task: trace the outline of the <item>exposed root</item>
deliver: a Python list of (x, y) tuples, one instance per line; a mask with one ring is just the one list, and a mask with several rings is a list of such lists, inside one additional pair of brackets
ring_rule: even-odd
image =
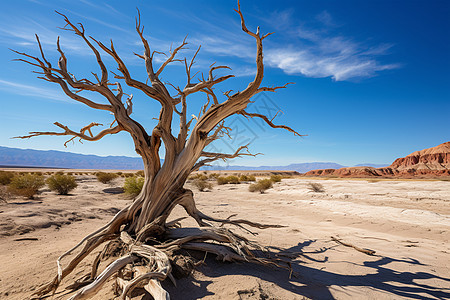
[(107, 280), (109, 278), (126, 265), (135, 261), (139, 258), (131, 254), (129, 254), (120, 258), (116, 260), (107, 267), (92, 283), (84, 287), (69, 299), (70, 300), (88, 299), (91, 295), (97, 292), (103, 285)]
[[(57, 259), (58, 272), (52, 281), (37, 290), (34, 294), (39, 297), (50, 293), (54, 293), (64, 277), (71, 273), (76, 266), (89, 254), (100, 245), (105, 242), (113, 239), (117, 237), (121, 226), (126, 220), (127, 213), (129, 206), (127, 206), (116, 214), (109, 223), (82, 239), (78, 244), (66, 252)], [(85, 245), (81, 251), (73, 258), (67, 266), (63, 269), (61, 265), (61, 259), (68, 255), (83, 244), (84, 242)]]
[[(167, 212), (146, 225), (132, 236), (126, 232), (134, 221), (128, 218), (130, 205), (122, 210), (106, 225), (87, 236), (79, 243), (61, 256), (58, 260), (58, 275), (48, 284), (35, 293), (40, 296), (56, 291), (61, 281), (65, 277), (90, 253), (103, 243), (111, 240), (95, 258), (93, 262), (91, 272), (82, 279), (70, 287), (78, 290), (69, 300), (87, 299), (99, 290), (109, 278), (116, 275), (116, 293), (124, 300), (137, 287), (143, 288), (157, 300), (169, 300), (169, 296), (160, 283), (169, 277), (175, 285), (175, 280), (172, 275), (171, 259), (176, 251), (181, 249), (201, 251), (217, 255), (217, 259), (227, 262), (249, 262), (285, 268), (291, 270), (289, 263), (276, 257), (255, 243), (239, 235), (224, 227), (215, 227), (202, 220), (226, 224), (234, 225), (253, 233), (245, 228), (242, 224), (262, 229), (284, 227), (279, 225), (266, 225), (246, 220), (218, 219), (206, 215), (196, 209), (192, 191), (186, 189), (183, 194), (176, 199), (176, 203), (182, 205), (186, 210), (202, 227), (198, 228), (181, 228), (178, 220), (166, 224)], [(84, 244), (85, 245), (64, 269), (61, 265), (61, 259), (67, 256)], [(107, 266), (101, 274), (97, 275), (101, 261), (114, 256), (122, 256)]]
[(181, 200), (179, 204), (184, 207), (187, 213), (196, 220), (199, 226), (212, 226), (202, 220), (204, 220), (221, 223), (221, 225), (228, 224), (236, 226), (251, 234), (256, 235), (256, 234), (240, 224), (244, 224), (252, 227), (261, 229), (274, 228), (282, 228), (286, 226), (275, 224), (276, 225), (264, 224), (258, 223), (243, 219), (230, 219), (236, 215), (230, 215), (227, 219), (220, 219), (214, 218), (203, 213), (196, 208), (195, 202), (192, 191), (186, 190), (184, 196)]
[(343, 242), (340, 240), (332, 236), (331, 235), (331, 239), (336, 242), (344, 246), (353, 248), (356, 250), (365, 254), (373, 256), (376, 252), (374, 250), (361, 248), (348, 243)]

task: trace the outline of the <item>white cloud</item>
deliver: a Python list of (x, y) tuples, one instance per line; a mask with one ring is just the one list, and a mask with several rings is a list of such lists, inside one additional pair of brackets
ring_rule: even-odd
[(293, 28), (289, 33), (290, 43), (282, 47), (272, 47), (267, 49), (265, 57), (269, 66), (279, 68), (288, 74), (319, 78), (330, 77), (337, 81), (350, 80), (356, 78), (363, 78), (376, 76), (377, 72), (400, 67), (400, 64), (385, 64), (380, 61), (379, 56), (388, 54), (392, 44), (385, 43), (377, 45), (368, 45), (364, 42), (359, 42), (349, 37), (339, 34), (333, 34), (331, 29), (337, 26), (331, 15), (328, 12), (324, 11), (315, 17), (321, 25), (311, 29), (303, 25), (293, 25), (293, 20), (285, 19), (285, 26)]
[(56, 89), (44, 88), (33, 86), (28, 84), (24, 84), (10, 81), (0, 79), (0, 89), (8, 92), (12, 94), (27, 96), (39, 97), (54, 100), (63, 101), (68, 103), (72, 103), (72, 101), (67, 101), (60, 91)]
[(349, 80), (353, 78), (368, 77), (375, 76), (376, 72), (384, 70), (396, 68), (400, 66), (396, 64), (382, 64), (371, 58), (365, 55), (355, 54), (351, 50), (340, 49), (335, 52), (327, 53), (322, 52), (318, 53), (310, 50), (297, 51), (299, 50), (292, 48), (290, 49), (273, 49), (268, 51), (266, 55), (266, 60), (270, 66), (282, 69), (285, 73), (293, 75), (300, 74), (305, 76), (318, 78), (331, 77), (337, 81)]

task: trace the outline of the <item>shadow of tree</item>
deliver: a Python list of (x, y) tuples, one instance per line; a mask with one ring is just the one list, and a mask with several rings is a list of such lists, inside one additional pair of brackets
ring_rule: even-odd
[[(408, 268), (417, 265), (425, 265), (412, 258), (399, 259), (383, 256), (367, 256), (368, 260), (361, 263), (350, 263), (356, 266), (371, 268), (362, 275), (347, 275), (325, 270), (325, 264), (328, 260), (327, 256), (321, 259), (313, 258), (313, 254), (324, 254), (329, 250), (338, 246), (333, 246), (309, 252), (302, 251), (305, 247), (314, 244), (316, 240), (308, 240), (288, 249), (271, 248), (282, 255), (290, 257), (292, 261), (292, 268), (296, 275), (289, 278), (289, 271), (251, 264), (233, 264), (217, 262), (212, 255), (207, 258), (206, 263), (198, 269), (206, 276), (206, 280), (195, 279), (191, 276), (177, 281), (177, 287), (165, 282), (165, 287), (174, 299), (197, 299), (213, 294), (207, 287), (213, 282), (207, 279), (230, 275), (248, 275), (274, 284), (300, 296), (304, 296), (314, 299), (335, 299), (331, 291), (332, 286), (338, 286), (344, 289), (352, 287), (367, 287), (389, 295), (393, 299), (404, 297), (412, 299), (450, 299), (450, 288), (441, 288), (426, 284), (419, 283), (420, 280), (428, 280), (432, 282), (439, 279), (450, 283), (450, 279), (426, 272), (402, 272), (395, 269), (398, 264), (407, 264), (402, 269)], [(308, 260), (315, 263), (314, 267), (308, 266)], [(322, 263), (323, 267), (316, 267)], [(396, 264), (388, 266), (391, 262)]]

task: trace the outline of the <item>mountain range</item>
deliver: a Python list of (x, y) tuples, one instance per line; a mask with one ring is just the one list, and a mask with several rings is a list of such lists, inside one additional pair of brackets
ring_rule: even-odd
[[(118, 156), (103, 156), (79, 154), (68, 152), (49, 150), (50, 151), (27, 149), (23, 149), (4, 147), (0, 146), (0, 166), (7, 167), (37, 167), (58, 168), (81, 169), (111, 169), (128, 170), (143, 169), (143, 164), (140, 158), (136, 157)], [(298, 163), (281, 166), (261, 166), (257, 167), (232, 165), (228, 166), (220, 166), (204, 167), (203, 170), (284, 170), (295, 171), (302, 173), (317, 169), (338, 169), (346, 166), (331, 162), (309, 162), (307, 163)], [(377, 167), (383, 167), (388, 165), (363, 164), (364, 166)]]
[(141, 159), (137, 157), (117, 156), (108, 156), (104, 157), (95, 155), (87, 155), (68, 152), (48, 150), (50, 151), (26, 149), (10, 148), (0, 146), (0, 166), (14, 166), (37, 167), (63, 168), (78, 169), (134, 169), (143, 169), (143, 163)]

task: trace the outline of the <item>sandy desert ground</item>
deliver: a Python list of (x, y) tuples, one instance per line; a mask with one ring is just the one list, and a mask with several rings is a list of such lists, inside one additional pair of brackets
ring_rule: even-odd
[[(318, 178), (286, 178), (264, 194), (250, 193), (247, 184), (214, 186), (212, 192), (199, 192), (194, 189), (199, 209), (216, 217), (226, 217), (232, 214), (258, 222), (287, 225), (285, 228), (258, 230), (258, 235), (241, 234), (275, 250), (279, 249), (292, 256), (293, 277), (287, 270), (248, 264), (229, 264), (217, 262), (208, 254), (204, 263), (189, 277), (178, 280), (176, 288), (169, 282), (163, 283), (174, 299), (425, 299), (450, 299), (450, 181), (445, 181), (316, 179)], [(92, 176), (79, 176), (79, 186), (68, 196), (61, 196), (44, 189), (36, 200), (14, 199), (0, 205), (0, 299), (28, 299), (32, 291), (55, 274), (57, 257), (75, 244), (84, 236), (102, 225), (130, 200), (113, 188), (122, 186), (123, 178), (108, 185), (101, 184)], [(67, 299), (70, 293), (64, 289), (70, 281), (89, 272), (87, 265), (93, 257), (84, 262), (62, 285), (53, 299)], [(359, 247), (375, 250), (375, 256), (370, 256), (331, 240), (332, 236)], [(94, 299), (114, 299), (111, 280)], [(325, 188), (325, 193), (313, 193), (308, 188), (308, 182), (320, 182)], [(172, 217), (185, 216), (183, 210), (177, 208)], [(195, 225), (191, 220), (185, 220), (182, 225)], [(137, 295), (132, 299), (150, 299)]]

